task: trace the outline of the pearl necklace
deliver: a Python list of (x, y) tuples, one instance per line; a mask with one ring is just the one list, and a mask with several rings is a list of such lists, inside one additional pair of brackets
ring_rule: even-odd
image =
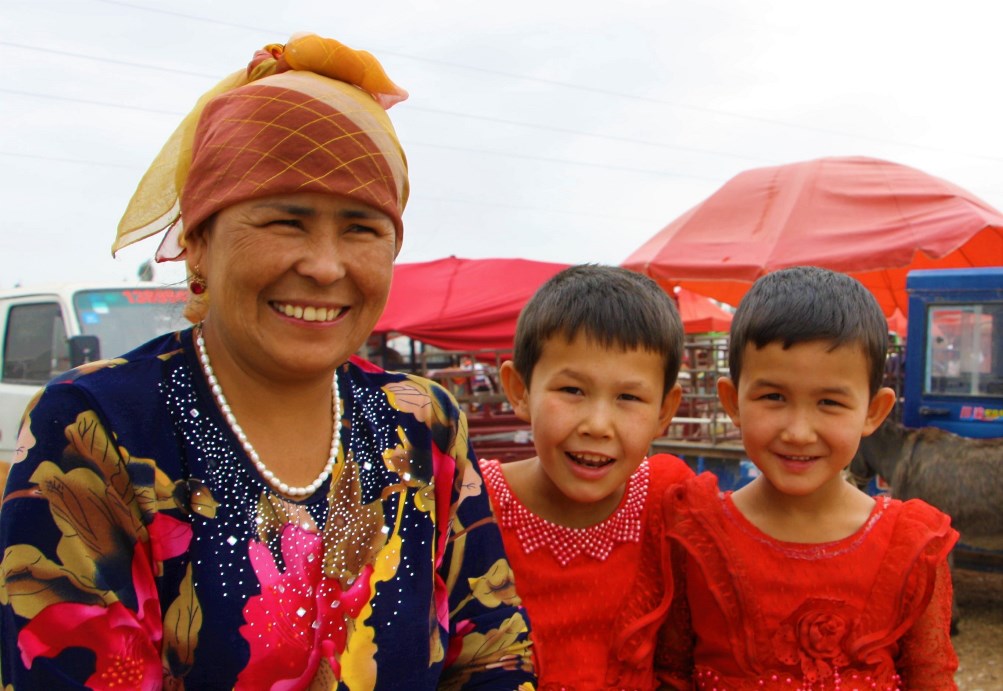
[(340, 422), (341, 414), (336, 371), (332, 382), (333, 412), (334, 419), (332, 439), (329, 457), (319, 476), (308, 485), (301, 487), (290, 486), (282, 481), (264, 464), (235, 417), (212, 368), (200, 327), (197, 333), (196, 342), (202, 367), (211, 391), (215, 397), (219, 407), (233, 432), (258, 471), (274, 489), (284, 494), (295, 497), (304, 497), (312, 495), (330, 476), (337, 458), (340, 445)]

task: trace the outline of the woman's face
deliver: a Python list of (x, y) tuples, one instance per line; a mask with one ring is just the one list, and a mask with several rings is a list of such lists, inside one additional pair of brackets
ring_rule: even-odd
[(390, 286), (394, 259), (398, 250), (394, 224), (390, 217), (373, 208), (347, 198), (317, 193), (272, 195), (238, 203), (218, 212), (205, 232), (192, 235), (187, 244), (189, 262), (206, 280), (210, 298), (205, 330), (214, 364), (224, 359), (246, 372), (283, 382), (329, 373), (362, 346), (384, 309)]

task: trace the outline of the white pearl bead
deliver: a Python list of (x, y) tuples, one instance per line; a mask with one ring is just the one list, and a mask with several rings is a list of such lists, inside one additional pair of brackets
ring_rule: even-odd
[(200, 324), (195, 338), (204, 374), (221, 412), (250, 459), (264, 479), (275, 489), (284, 494), (295, 497), (303, 497), (311, 495), (318, 490), (330, 476), (340, 448), (340, 436), (341, 414), (336, 371), (332, 380), (333, 416), (333, 431), (329, 457), (319, 476), (311, 483), (302, 487), (290, 486), (277, 478), (274, 474), (262, 461), (237, 420), (213, 371), (202, 334), (202, 328)]

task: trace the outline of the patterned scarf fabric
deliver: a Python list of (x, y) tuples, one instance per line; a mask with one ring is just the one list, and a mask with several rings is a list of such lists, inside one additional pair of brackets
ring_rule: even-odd
[(387, 77), (375, 57), (312, 34), (295, 35), (286, 45), (272, 44), (257, 52), (247, 69), (230, 76), (204, 95), (167, 142), (140, 183), (120, 223), (113, 252), (168, 228), (157, 254), (158, 261), (182, 259), (186, 234), (218, 211), (240, 201), (276, 194), (315, 192), (342, 195), (376, 208), (394, 220), (399, 248), (402, 234), (401, 216), (408, 197), (407, 161), (385, 110), (408, 96)]

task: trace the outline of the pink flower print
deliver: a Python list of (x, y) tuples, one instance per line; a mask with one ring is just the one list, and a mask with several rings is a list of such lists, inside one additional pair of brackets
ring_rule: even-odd
[(235, 689), (306, 689), (317, 672), (322, 659), (326, 660), (340, 679), (339, 655), (345, 650), (347, 638), (347, 620), (358, 616), (373, 594), (369, 581), (374, 568), (367, 564), (345, 590), (339, 580), (323, 574), (324, 550), (323, 539), (319, 534), (305, 530), (294, 524), (286, 524), (281, 533), (281, 551), (286, 570), (280, 573), (268, 546), (259, 542), (249, 543), (249, 555), (261, 587), (261, 594), (250, 598), (244, 608), (245, 625), (239, 630), (250, 646), (250, 661), (238, 678)]
[(21, 631), (18, 642), (24, 664), (30, 669), (37, 657), (57, 656), (66, 648), (80, 647), (95, 651), (96, 670), (86, 681), (86, 687), (99, 691), (118, 689), (161, 689), (163, 674), (159, 645), (162, 638), (162, 625), (160, 607), (145, 543), (136, 543), (132, 561), (133, 580), (139, 612), (133, 612), (117, 600), (108, 606), (65, 602), (53, 604), (43, 609)]

